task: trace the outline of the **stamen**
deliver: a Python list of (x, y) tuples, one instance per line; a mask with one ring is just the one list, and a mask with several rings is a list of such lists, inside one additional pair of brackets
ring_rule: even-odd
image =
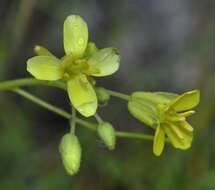
[(186, 118), (178, 115), (174, 115), (176, 116), (169, 116), (168, 119), (169, 120), (173, 122), (184, 121), (185, 121)]
[(181, 122), (180, 125), (182, 127), (188, 131), (191, 132), (193, 132), (193, 128), (189, 123), (185, 121), (186, 122)]
[(181, 113), (178, 114), (183, 117), (187, 117), (192, 115), (196, 112), (192, 110), (189, 111)]
[(184, 139), (184, 137), (182, 133), (179, 129), (178, 126), (175, 125), (171, 123), (168, 124), (170, 125), (168, 125), (180, 139)]

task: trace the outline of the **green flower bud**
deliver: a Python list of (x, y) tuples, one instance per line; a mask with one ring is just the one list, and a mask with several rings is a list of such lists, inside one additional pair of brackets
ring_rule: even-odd
[(55, 57), (49, 50), (41, 46), (37, 45), (34, 47), (34, 51), (37, 55), (44, 56), (54, 56)]
[(105, 145), (106, 145), (109, 150), (113, 150), (115, 147), (116, 139), (115, 130), (111, 124), (107, 122), (103, 122), (98, 125), (97, 131), (99, 136), (102, 140)]
[(68, 133), (64, 135), (61, 140), (60, 147), (59, 147), (63, 163), (65, 168), (68, 173), (68, 174), (73, 175), (77, 173), (79, 169), (81, 160), (81, 147), (78, 138), (74, 135), (70, 134), (72, 133)]
[(102, 87), (97, 87), (96, 90), (96, 94), (99, 102), (104, 103), (108, 102), (110, 98), (110, 96), (106, 89)]
[(96, 43), (90, 42), (87, 44), (87, 47), (85, 53), (85, 57), (89, 57), (88, 58), (90, 57), (98, 51), (98, 49), (95, 44)]

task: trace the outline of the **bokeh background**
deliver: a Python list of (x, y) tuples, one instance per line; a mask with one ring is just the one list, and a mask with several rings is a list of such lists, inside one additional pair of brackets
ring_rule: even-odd
[[(97, 80), (98, 84), (114, 90), (129, 93), (136, 90), (155, 91), (170, 91), (180, 93), (188, 90), (197, 88), (201, 90), (201, 103), (191, 121), (195, 129), (193, 147), (187, 151), (178, 151), (167, 145), (162, 157), (155, 157), (152, 153), (152, 142), (145, 141), (118, 139), (116, 150), (111, 152), (107, 151), (95, 134), (81, 127), (76, 130), (82, 145), (83, 153), (80, 171), (76, 176), (72, 177), (65, 173), (58, 150), (58, 145), (62, 135), (69, 130), (69, 125), (66, 120), (35, 105), (9, 92), (0, 92), (0, 190), (9, 190), (106, 190), (211, 190), (215, 189), (215, 85), (215, 0), (207, 0), (106, 0), (0, 0), (0, 81), (30, 76), (26, 71), (26, 59), (34, 55), (33, 48), (36, 44), (43, 45), (59, 56), (63, 56), (63, 22), (67, 15), (74, 14), (81, 15), (89, 25), (90, 37), (100, 48), (111, 46), (117, 47), (120, 51), (121, 57), (121, 68), (115, 75)], [(107, 107), (101, 108), (99, 112), (104, 119), (113, 123), (117, 130), (138, 131), (152, 133), (148, 128), (134, 119), (129, 115), (124, 102), (113, 98)], [(58, 90), (41, 87), (35, 87), (26, 89), (56, 105), (68, 110), (68, 100), (66, 94)]]

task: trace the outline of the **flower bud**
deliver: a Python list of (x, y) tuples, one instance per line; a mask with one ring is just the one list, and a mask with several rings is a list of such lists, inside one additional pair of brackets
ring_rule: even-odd
[(74, 135), (70, 133), (68, 133), (64, 135), (61, 140), (60, 147), (59, 147), (63, 163), (65, 168), (68, 173), (68, 174), (73, 175), (78, 172), (80, 166), (81, 158), (81, 147), (78, 138)]
[(37, 45), (34, 47), (34, 51), (37, 55), (42, 56), (54, 56), (55, 57), (49, 50), (41, 46)]
[(87, 57), (89, 57), (96, 53), (98, 50), (98, 49), (95, 44), (96, 43), (91, 42), (90, 41), (87, 45), (85, 53), (86, 58)]
[(113, 150), (115, 147), (116, 139), (115, 130), (111, 124), (107, 122), (103, 122), (98, 125), (97, 131), (99, 136), (102, 140), (105, 145), (106, 145), (109, 150)]
[(105, 103), (110, 99), (110, 95), (109, 94), (106, 90), (105, 88), (101, 87), (97, 87), (96, 90), (97, 97), (99, 102), (104, 103)]

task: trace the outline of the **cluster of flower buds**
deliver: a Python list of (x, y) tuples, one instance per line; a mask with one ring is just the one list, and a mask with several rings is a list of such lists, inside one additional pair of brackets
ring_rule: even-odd
[[(62, 137), (59, 148), (63, 163), (66, 170), (68, 174), (72, 175), (76, 174), (79, 170), (81, 161), (81, 146), (77, 137), (77, 136), (71, 133), (67, 133)], [(98, 125), (97, 130), (98, 135), (102, 141), (106, 146), (109, 150), (113, 150), (115, 148), (116, 138), (115, 131), (113, 127), (110, 123), (106, 122), (103, 122)]]

